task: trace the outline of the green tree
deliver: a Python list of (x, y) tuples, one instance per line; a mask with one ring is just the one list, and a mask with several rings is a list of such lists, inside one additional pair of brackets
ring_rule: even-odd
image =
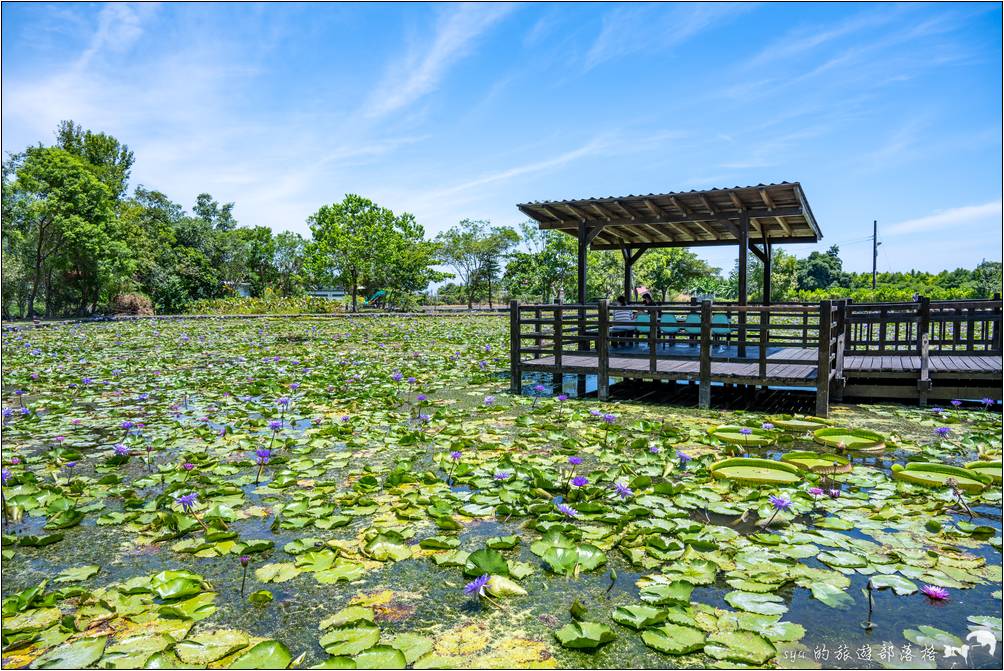
[(640, 283), (660, 293), (660, 300), (664, 302), (675, 294), (691, 290), (695, 282), (711, 274), (717, 274), (720, 270), (711, 267), (694, 253), (684, 248), (651, 249), (642, 255), (635, 266), (634, 271)]
[(133, 151), (110, 135), (85, 130), (71, 120), (61, 121), (56, 132), (56, 146), (79, 158), (90, 167), (100, 181), (108, 187), (112, 196), (116, 199), (122, 198), (126, 192), (129, 175), (134, 161)]
[[(10, 216), (9, 223), (30, 251), (29, 290), (26, 309), (29, 317), (35, 316), (35, 302), (41, 289), (45, 293), (47, 315), (53, 310), (53, 275), (58, 270), (79, 272), (88, 276), (83, 280), (89, 290), (101, 281), (101, 273), (109, 270), (114, 257), (125, 251), (110, 238), (112, 219), (112, 195), (108, 187), (98, 179), (84, 162), (61, 148), (32, 147), (26, 151), (23, 162), (18, 168), (9, 195)], [(91, 295), (85, 294), (85, 302)]]
[(402, 246), (422, 232), (410, 214), (397, 216), (392, 211), (356, 194), (349, 194), (339, 203), (323, 206), (308, 219), (314, 242), (308, 247), (308, 262), (316, 278), (339, 278), (350, 287), (353, 313), (358, 309), (357, 299), (359, 286), (363, 285), (372, 290), (377, 282), (395, 277), (394, 263), (401, 261)]
[(807, 258), (798, 260), (798, 289), (803, 290), (826, 289), (830, 287), (845, 287), (850, 286), (850, 278), (843, 270), (838, 248), (835, 244), (824, 253), (812, 252)]
[(552, 230), (541, 230), (533, 222), (525, 222), (520, 225), (521, 239), (527, 247), (527, 251), (518, 251), (511, 254), (505, 269), (502, 282), (511, 296), (522, 298), (534, 297), (546, 303), (563, 287), (568, 292), (576, 280), (576, 242), (572, 237)]
[(303, 276), (302, 278), (306, 242), (299, 234), (292, 232), (284, 232), (275, 236), (273, 243), (273, 264), (276, 275), (276, 286), (284, 296), (298, 295), (302, 290)]
[(501, 272), (502, 262), (509, 250), (519, 242), (519, 236), (515, 231), (506, 227), (491, 227), (488, 221), (464, 219), (455, 226), (439, 234), (436, 238), (438, 245), (438, 257), (441, 262), (452, 267), (464, 286), (468, 308), (472, 308), (476, 292), (482, 287), (486, 289), (490, 305), (492, 300), (492, 285)]

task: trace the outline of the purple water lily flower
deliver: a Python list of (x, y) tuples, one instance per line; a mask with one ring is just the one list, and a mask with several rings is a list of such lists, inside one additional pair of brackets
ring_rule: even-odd
[(134, 427), (134, 423), (129, 420), (125, 420), (121, 422), (120, 426), (124, 431), (130, 431)]
[(569, 456), (567, 462), (574, 466), (580, 465), (582, 462), (582, 458), (578, 456)]
[(283, 426), (283, 422), (280, 420), (271, 420), (268, 424), (269, 429), (275, 432), (281, 430)]
[(573, 518), (578, 517), (579, 512), (564, 503), (556, 505), (558, 511), (562, 513), (568, 517)]
[(835, 499), (839, 498), (841, 494), (841, 493), (839, 489), (828, 489), (827, 494), (830, 498)]
[(627, 498), (633, 495), (633, 491), (627, 486), (619, 482), (614, 482), (613, 487), (616, 493), (623, 498)]
[(654, 454), (659, 454), (661, 450), (660, 449), (659, 447), (655, 446), (650, 446), (649, 451), (649, 453)]
[(121, 457), (128, 456), (131, 452), (129, 448), (125, 445), (120, 443), (114, 446), (114, 451), (116, 455)]
[(940, 414), (944, 412), (944, 409), (940, 407), (934, 407), (930, 409), (933, 414)]
[(428, 422), (431, 418), (432, 417), (428, 414), (424, 413), (420, 413), (418, 417), (419, 421), (422, 422)]
[(686, 466), (692, 459), (692, 457), (684, 452), (677, 449), (676, 454), (681, 466)]
[(571, 485), (575, 487), (582, 487), (588, 484), (589, 482), (588, 478), (581, 476), (577, 476), (572, 478)]
[(951, 432), (951, 428), (946, 426), (941, 426), (943, 427), (938, 427), (934, 429), (934, 433), (938, 438), (943, 439), (949, 436)]
[(264, 465), (269, 463), (271, 455), (271, 450), (264, 448), (258, 448), (255, 452), (257, 458), (256, 463), (260, 465)]
[(407, 380), (407, 382), (411, 384), (415, 384), (417, 381), (418, 380), (414, 377), (408, 377)]
[(825, 493), (823, 489), (818, 487), (810, 487), (807, 492), (815, 498), (821, 497)]
[(744, 436), (748, 436), (752, 434), (753, 433), (752, 429), (745, 427), (739, 429), (739, 433)]
[(416, 400), (420, 402), (423, 402), (427, 400), (427, 396), (424, 394), (419, 394), (416, 396)]
[(182, 464), (182, 468), (186, 471), (190, 471), (194, 469), (195, 465), (194, 464), (189, 462), (186, 462)]
[(600, 410), (595, 408), (593, 408), (589, 410), (590, 415), (594, 417), (598, 417), (602, 414)]
[(607, 413), (602, 416), (603, 421), (608, 424), (612, 424), (616, 422), (617, 416), (613, 414)]
[(187, 513), (191, 512), (197, 500), (197, 494), (194, 492), (174, 498), (177, 504), (182, 506), (183, 510)]
[(287, 397), (281, 397), (276, 401), (278, 405), (282, 406), (284, 407), (289, 405), (290, 399)]
[(498, 471), (493, 476), (496, 481), (505, 481), (511, 477), (511, 473), (504, 471)]
[(250, 561), (250, 557), (246, 555), (243, 555), (239, 557), (239, 561), (242, 567), (247, 567)]
[(492, 406), (495, 402), (495, 397), (493, 396), (486, 396), (484, 400), (484, 405), (488, 406)]
[(398, 382), (402, 380), (403, 379), (403, 375), (399, 372), (396, 371), (391, 375), (391, 379), (396, 382)]
[(533, 391), (534, 391), (539, 394), (541, 394), (545, 392), (546, 391), (546, 387), (542, 384), (538, 384), (533, 387)]
[(483, 574), (483, 575), (475, 579), (464, 587), (464, 592), (468, 595), (485, 596), (485, 590), (491, 579), (489, 574)]
[(921, 592), (927, 597), (933, 601), (945, 601), (949, 599), (949, 591), (942, 587), (929, 585), (925, 585), (921, 588)]
[(985, 406), (985, 409), (989, 409), (991, 407), (995, 404), (995, 400), (989, 397), (985, 397), (981, 399), (981, 403)]
[(462, 452), (460, 451), (451, 451), (449, 455), (450, 457), (453, 461), (457, 461), (461, 459), (462, 457)]
[(567, 394), (561, 393), (563, 394), (559, 394), (556, 398), (559, 402), (563, 402), (568, 400), (568, 398), (569, 398)]
[(962, 401), (957, 399), (953, 399), (951, 402), (951, 405), (956, 408), (958, 408), (962, 405)]
[(764, 422), (760, 427), (764, 430), (772, 430), (775, 428), (774, 424), (773, 424), (769, 422)]
[(12, 474), (11, 470), (8, 468), (3, 468), (0, 472), (0, 480), (2, 480), (2, 484), (6, 485)]
[(792, 501), (785, 495), (778, 496), (770, 495), (769, 500), (772, 506), (778, 511), (789, 510), (792, 505)]

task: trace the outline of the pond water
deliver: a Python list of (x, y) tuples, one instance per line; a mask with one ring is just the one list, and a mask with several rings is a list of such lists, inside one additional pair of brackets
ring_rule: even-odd
[[(508, 395), (506, 329), (500, 317), (127, 322), (3, 332), (3, 454), (6, 512), (3, 537), (4, 667), (73, 661), (95, 666), (274, 664), (349, 666), (658, 668), (750, 665), (808, 668), (1001, 668), (1001, 630), (1001, 480), (972, 493), (925, 487), (893, 479), (894, 466), (920, 461), (956, 466), (1001, 458), (999, 406), (968, 402), (938, 410), (891, 405), (836, 405), (833, 426), (876, 431), (886, 440), (881, 452), (858, 453), (819, 444), (810, 433), (762, 427), (779, 419), (754, 412), (701, 411), (655, 404), (553, 398), (554, 389), (519, 398)], [(796, 484), (747, 483), (713, 478), (709, 465), (736, 455), (772, 461), (797, 450), (846, 456), (853, 470), (828, 476), (801, 472)], [(766, 432), (767, 446), (726, 442), (708, 432), (725, 424)], [(492, 575), (486, 597), (465, 593), (464, 587), (484, 572)], [(657, 613), (637, 630), (621, 616), (647, 606)], [(321, 628), (325, 620), (351, 606), (351, 619)], [(947, 600), (924, 596), (924, 586), (946, 588)], [(269, 602), (252, 604), (248, 596), (265, 589)], [(865, 629), (871, 583), (873, 627)], [(252, 655), (261, 640), (282, 644)], [(243, 595), (241, 555), (249, 557)], [(840, 493), (813, 497), (810, 486)], [(196, 494), (190, 511), (178, 499)]]

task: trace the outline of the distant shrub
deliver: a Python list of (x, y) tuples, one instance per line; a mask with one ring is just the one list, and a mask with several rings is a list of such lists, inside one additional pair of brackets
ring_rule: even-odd
[(110, 306), (113, 313), (120, 315), (134, 315), (147, 316), (154, 315), (155, 313), (151, 299), (143, 294), (135, 293), (117, 294), (112, 300)]
[(235, 297), (197, 300), (186, 304), (184, 312), (190, 314), (238, 314), (242, 315), (261, 314), (330, 314), (344, 311), (344, 305), (339, 301), (313, 296), (296, 296), (288, 297), (274, 296), (264, 297)]

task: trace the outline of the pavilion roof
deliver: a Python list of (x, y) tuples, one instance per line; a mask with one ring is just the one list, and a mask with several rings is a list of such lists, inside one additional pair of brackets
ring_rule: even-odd
[(518, 205), (519, 210), (538, 223), (540, 229), (551, 229), (577, 236), (580, 222), (590, 229), (593, 249), (618, 249), (624, 247), (684, 247), (738, 244), (740, 232), (738, 224), (742, 216), (748, 216), (750, 224), (749, 240), (760, 243), (767, 237), (772, 244), (817, 242), (822, 236), (799, 182), (782, 182), (752, 186), (656, 194), (532, 202)]

